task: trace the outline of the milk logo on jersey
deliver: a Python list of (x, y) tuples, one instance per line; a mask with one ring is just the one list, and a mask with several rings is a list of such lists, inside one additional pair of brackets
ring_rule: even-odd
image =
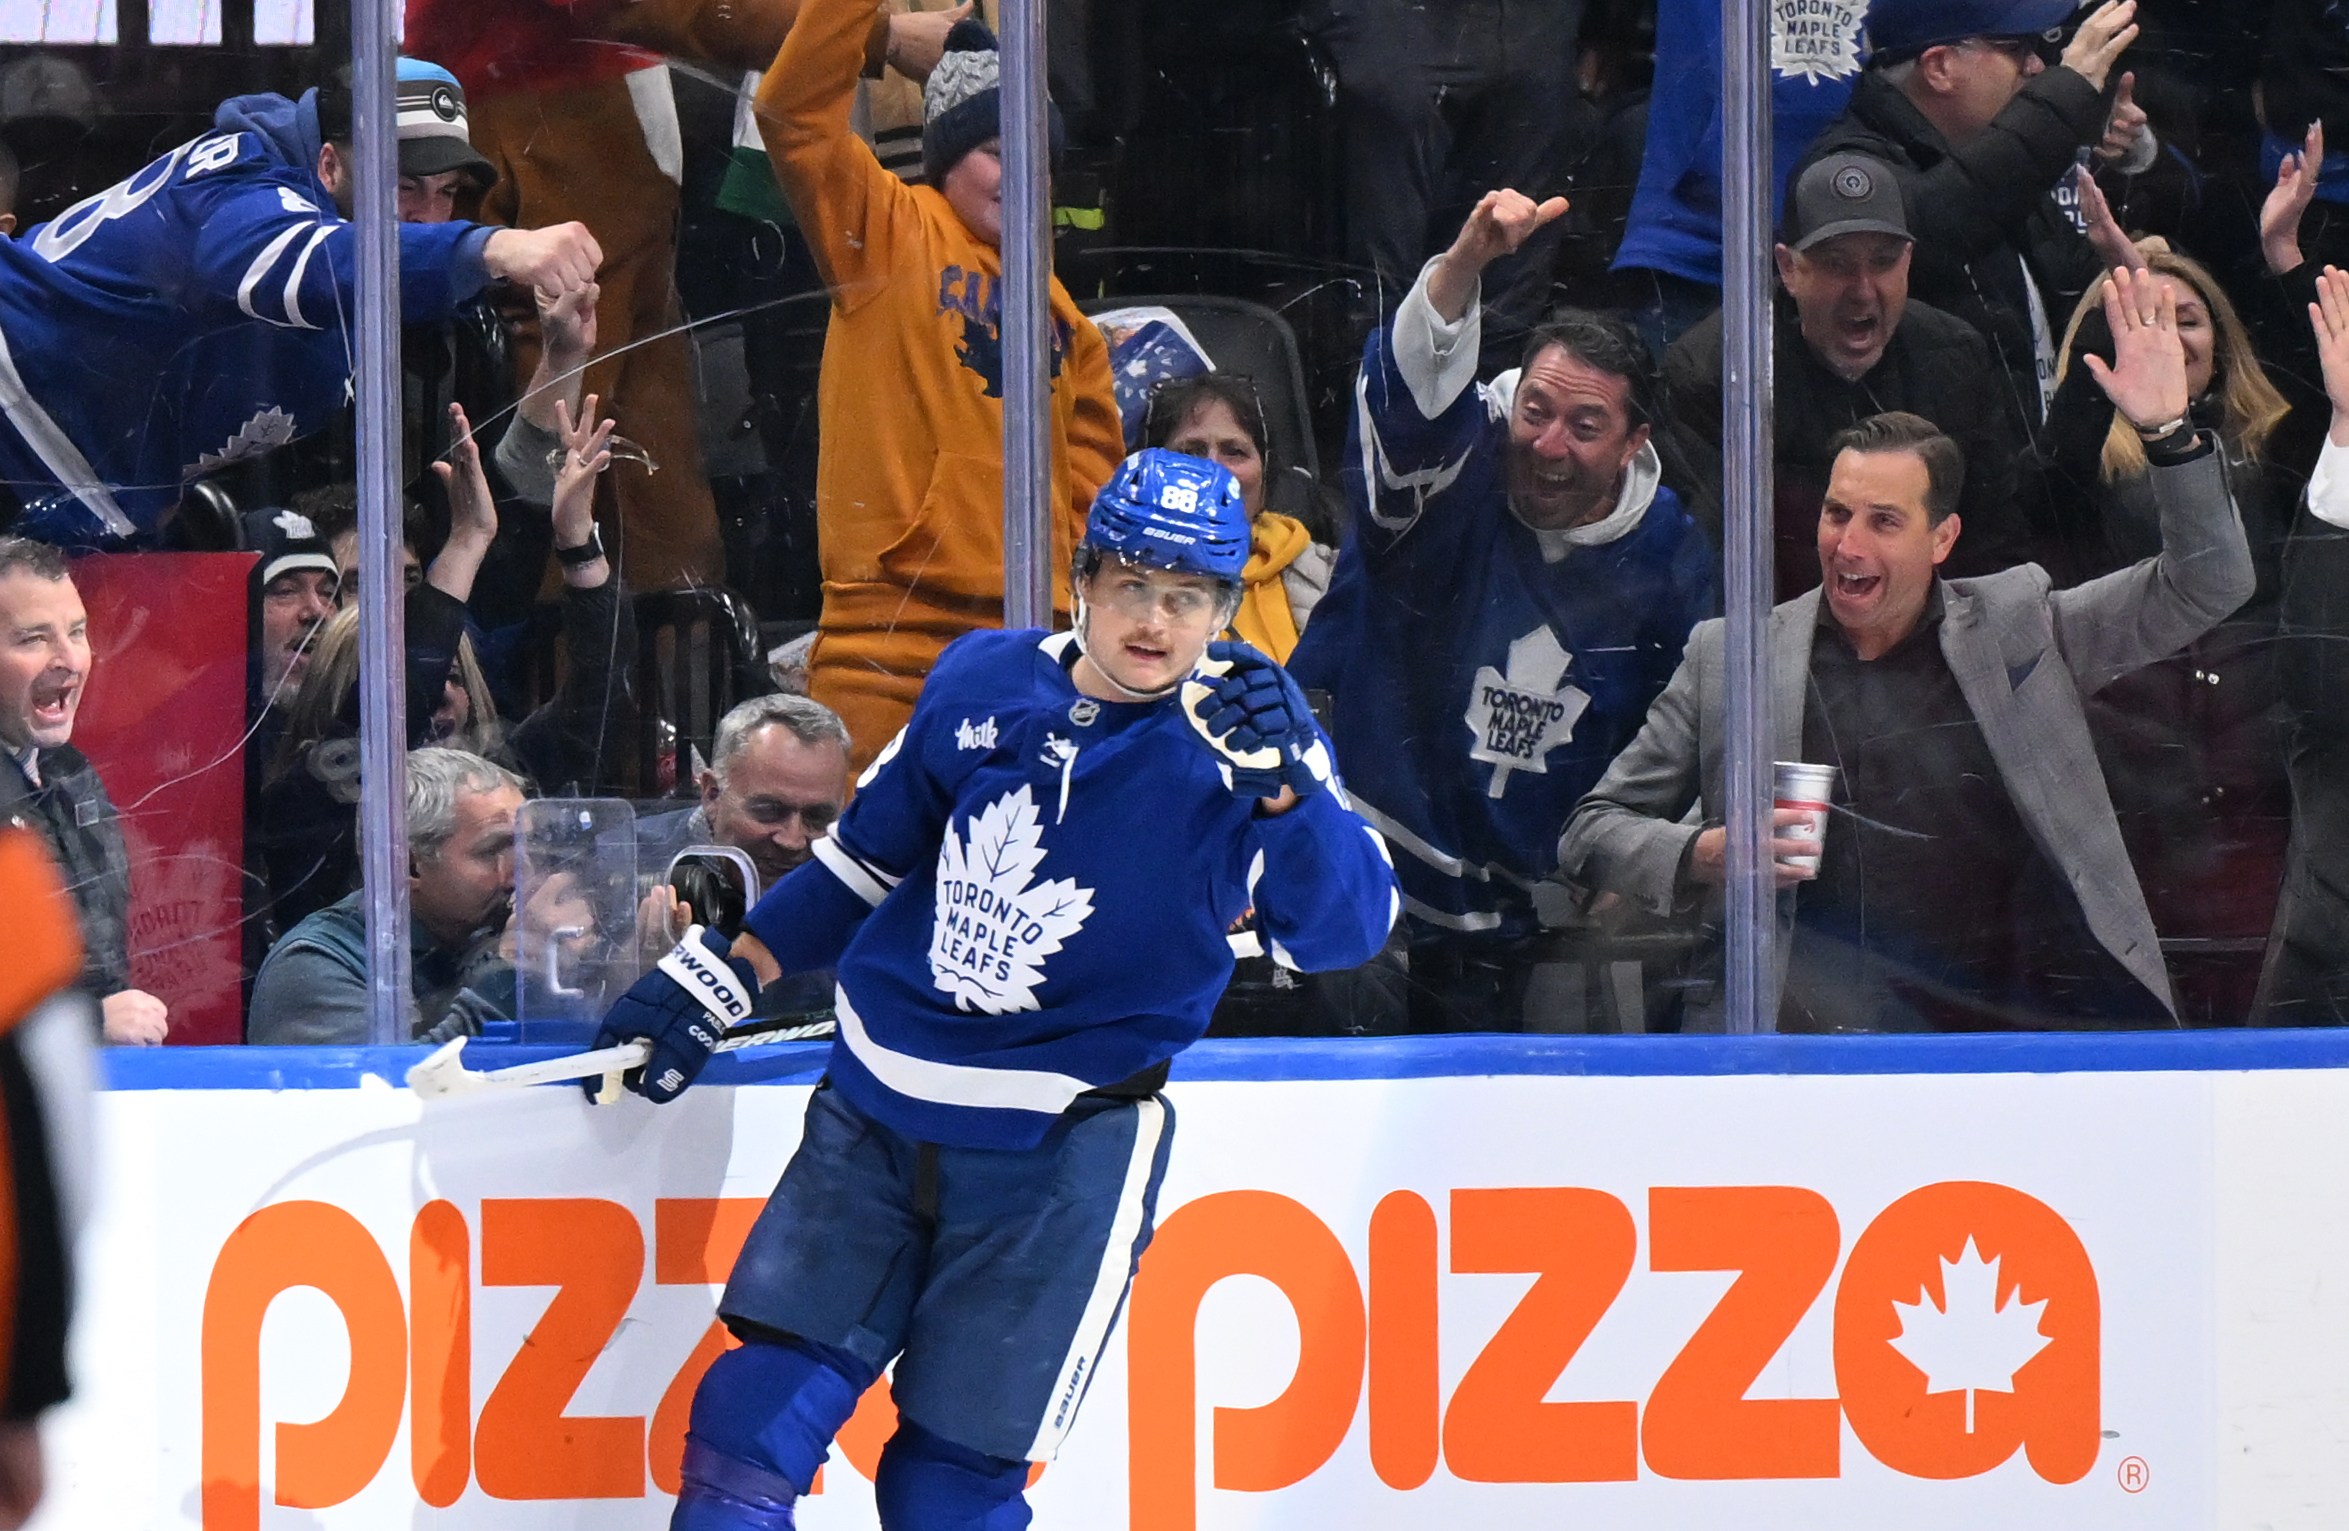
[(1572, 659), (1545, 624), (1510, 643), (1505, 675), (1487, 664), (1476, 672), (1464, 721), (1475, 738), (1470, 757), (1494, 765), (1488, 796), (1502, 798), (1511, 772), (1520, 770), (1546, 774), (1546, 753), (1568, 742), (1591, 698), (1577, 686), (1560, 683)]
[(994, 716), (990, 715), (982, 721), (976, 723), (965, 717), (958, 726), (955, 734), (958, 750), (992, 750), (998, 746), (998, 726)]
[(1774, 0), (1771, 19), (1771, 67), (1776, 75), (1787, 78), (1799, 76), (1814, 84), (1824, 79), (1847, 79), (1859, 70), (1858, 46), (1868, 0)]
[(1036, 875), (1046, 857), (1038, 811), (1029, 787), (1023, 784), (970, 818), (968, 847), (950, 821), (939, 857), (933, 937), (929, 956), (934, 988), (953, 997), (958, 1009), (995, 1015), (1039, 1008), (1035, 992), (1045, 979), (1047, 960), (1080, 930), (1093, 910), (1092, 891), (1068, 879), (1038, 882)]

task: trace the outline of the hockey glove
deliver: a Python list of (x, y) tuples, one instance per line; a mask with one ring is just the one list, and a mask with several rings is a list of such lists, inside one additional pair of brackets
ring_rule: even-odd
[(1183, 684), (1183, 702), (1188, 719), (1216, 757), (1231, 790), (1240, 797), (1276, 798), (1284, 786), (1304, 798), (1321, 790), (1329, 774), (1328, 758), (1302, 691), (1278, 664), (1243, 642), (1212, 642), (1197, 674)]
[[(729, 943), (723, 935), (697, 924), (689, 927), (683, 939), (620, 998), (606, 1015), (594, 1044), (599, 1049), (638, 1039), (648, 1041), (652, 1052), (646, 1065), (623, 1076), (623, 1084), (656, 1104), (666, 1103), (682, 1092), (703, 1069), (726, 1028), (751, 1019), (759, 984), (750, 963), (728, 958)], [(597, 1095), (601, 1080), (583, 1081), (591, 1100)]]

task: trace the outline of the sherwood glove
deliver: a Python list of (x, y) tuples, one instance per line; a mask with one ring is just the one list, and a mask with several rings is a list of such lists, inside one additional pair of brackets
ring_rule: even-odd
[[(623, 1076), (626, 1086), (659, 1105), (679, 1095), (703, 1069), (726, 1028), (751, 1019), (759, 984), (750, 963), (729, 958), (729, 944), (723, 935), (697, 924), (690, 927), (678, 944), (616, 1001), (604, 1019), (594, 1045), (599, 1049), (642, 1038), (651, 1045), (648, 1064)], [(600, 1080), (583, 1081), (591, 1100), (599, 1092)]]

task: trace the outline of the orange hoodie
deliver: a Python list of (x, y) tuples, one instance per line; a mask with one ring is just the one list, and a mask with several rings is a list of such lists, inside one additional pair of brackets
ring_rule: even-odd
[[(812, 694), (840, 713), (852, 733), (852, 762), (860, 770), (901, 728), (936, 656), (955, 636), (1002, 623), (1001, 265), (998, 251), (975, 238), (934, 188), (908, 186), (884, 169), (850, 128), (851, 104), (875, 10), (871, 0), (806, 0), (757, 98), (760, 131), (797, 223), (810, 242), (833, 303), (819, 390), (822, 448), (816, 493), (824, 601), (809, 671)], [(1056, 611), (1067, 612), (1067, 568), (1092, 496), (1122, 457), (1122, 438), (1103, 339), (1056, 281), (1050, 287), (1054, 339), (1051, 390), (1052, 564)]]

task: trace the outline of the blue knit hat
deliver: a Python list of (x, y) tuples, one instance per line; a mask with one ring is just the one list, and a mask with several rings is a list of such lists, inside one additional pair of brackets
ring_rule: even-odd
[[(956, 24), (948, 35), (941, 60), (924, 85), (923, 165), (925, 178), (934, 188), (976, 146), (1000, 135), (1000, 53), (997, 39), (985, 23), (972, 16)], [(1058, 108), (1049, 104), (1049, 152), (1056, 162), (1064, 146), (1064, 128)]]

